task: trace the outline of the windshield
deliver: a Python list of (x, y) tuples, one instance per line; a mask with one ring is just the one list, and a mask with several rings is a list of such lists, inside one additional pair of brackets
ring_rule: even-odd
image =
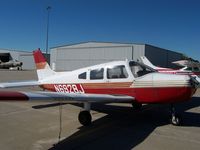
[(139, 77), (149, 73), (156, 72), (158, 72), (156, 70), (148, 66), (138, 62), (132, 61), (130, 61), (129, 64), (131, 71), (134, 76), (135, 77)]

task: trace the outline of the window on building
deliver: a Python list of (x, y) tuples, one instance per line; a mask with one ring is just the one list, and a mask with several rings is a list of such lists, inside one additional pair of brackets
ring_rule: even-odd
[(80, 79), (86, 79), (86, 72), (79, 74), (78, 77)]
[(108, 68), (107, 71), (107, 78), (110, 79), (115, 79), (124, 78), (128, 78), (128, 74), (124, 65), (118, 65), (120, 66), (115, 66), (112, 68)]
[(93, 80), (103, 79), (103, 77), (104, 69), (102, 68), (98, 69), (92, 70), (90, 72), (90, 79)]

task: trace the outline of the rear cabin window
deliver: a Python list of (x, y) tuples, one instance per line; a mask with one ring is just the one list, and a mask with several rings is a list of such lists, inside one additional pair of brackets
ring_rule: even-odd
[(119, 79), (128, 78), (128, 74), (124, 65), (118, 65), (120, 66), (115, 66), (112, 68), (108, 68), (107, 71), (107, 78), (110, 79)]
[(98, 69), (92, 70), (90, 72), (90, 79), (92, 80), (96, 80), (103, 79), (103, 77), (104, 69), (102, 68)]
[(86, 79), (86, 72), (79, 74), (78, 77), (80, 79)]

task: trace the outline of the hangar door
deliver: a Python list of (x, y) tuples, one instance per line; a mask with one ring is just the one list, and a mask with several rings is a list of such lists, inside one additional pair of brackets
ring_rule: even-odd
[(8, 62), (10, 59), (10, 53), (0, 53), (0, 60), (3, 62)]

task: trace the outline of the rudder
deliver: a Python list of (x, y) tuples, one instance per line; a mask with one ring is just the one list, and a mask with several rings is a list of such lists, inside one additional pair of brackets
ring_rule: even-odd
[(36, 49), (38, 50), (33, 51), (33, 53), (35, 64), (37, 71), (38, 79), (40, 80), (45, 78), (46, 77), (54, 75), (55, 73), (50, 67), (43, 55), (40, 49)]

